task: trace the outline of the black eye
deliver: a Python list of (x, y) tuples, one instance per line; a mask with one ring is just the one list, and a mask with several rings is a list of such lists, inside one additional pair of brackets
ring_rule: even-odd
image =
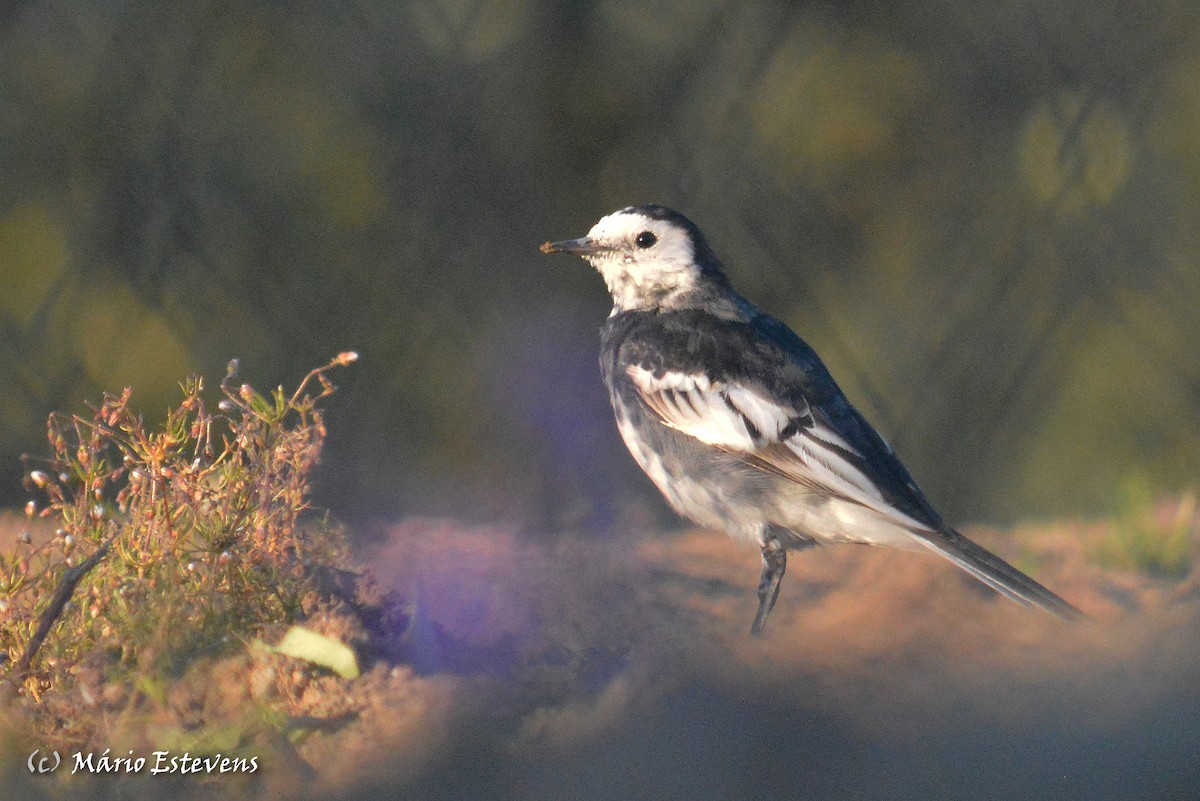
[(651, 231), (643, 231), (638, 234), (635, 239), (635, 244), (640, 248), (648, 248), (653, 246), (657, 241), (657, 237)]

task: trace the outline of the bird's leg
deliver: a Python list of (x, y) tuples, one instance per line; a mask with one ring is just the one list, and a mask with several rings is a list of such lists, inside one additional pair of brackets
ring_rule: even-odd
[(779, 592), (780, 584), (786, 570), (786, 549), (776, 536), (768, 535), (761, 547), (763, 564), (758, 593), (760, 604), (750, 632), (755, 635), (761, 635), (767, 618), (775, 603)]

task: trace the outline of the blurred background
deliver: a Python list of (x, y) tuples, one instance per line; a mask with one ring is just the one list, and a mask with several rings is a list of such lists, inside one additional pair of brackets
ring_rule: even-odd
[[(0, 1), (0, 508), (24, 504), (20, 454), (46, 455), (45, 417), (130, 386), (148, 422), (160, 420), (188, 373), (205, 374), (212, 394), (232, 357), (255, 387), (294, 386), (308, 370), (351, 348), (363, 358), (339, 373), (315, 502), (351, 523), (379, 576), (409, 602), (412, 662), (379, 668), (364, 692), (372, 704), (344, 735), (309, 739), (324, 783), (296, 788), (311, 797), (375, 798), (363, 775), (401, 797), (772, 798), (1200, 798), (1200, 574), (1192, 570), (1200, 441), (1200, 4), (1178, 0), (723, 2), (719, 0), (452, 0), (140, 3), (117, 0)], [(611, 306), (601, 280), (582, 260), (539, 255), (541, 241), (583, 235), (602, 214), (647, 201), (679, 208), (705, 231), (739, 290), (798, 330), (821, 354), (849, 396), (883, 432), (945, 515), (1095, 616), (1073, 630), (986, 596), (943, 563), (873, 550), (827, 549), (798, 564), (763, 639), (748, 637), (759, 555), (711, 533), (652, 533), (677, 522), (623, 449), (597, 370), (598, 330)], [(1132, 532), (1125, 565), (1103, 560), (1107, 520)], [(1183, 545), (1173, 562), (1139, 547), (1169, 529)], [(28, 780), (22, 759), (0, 759), (0, 783)], [(39, 777), (21, 797), (50, 797)]]
[(1200, 462), (1200, 269), (1200, 11), (1194, 2), (801, 2), (468, 0), (140, 3), (105, 0), (16, 0), (0, 12), (0, 505), (21, 504), (20, 453), (45, 454), (45, 416), (130, 385), (149, 420), (178, 398), (178, 380), (199, 371), (215, 386), (232, 356), (257, 388), (289, 384), (342, 349), (360, 350), (362, 362), (342, 373), (317, 500), (347, 519), (435, 513), (514, 522), (542, 532), (613, 528), (635, 507), (659, 521), (672, 519), (620, 445), (596, 367), (597, 332), (611, 305), (600, 280), (583, 261), (539, 256), (540, 241), (581, 235), (602, 215), (630, 203), (657, 202), (679, 208), (705, 230), (739, 289), (804, 335), (951, 520), (1005, 522), (1037, 516), (1110, 514), (1115, 489), (1133, 482), (1165, 494), (1193, 487)]

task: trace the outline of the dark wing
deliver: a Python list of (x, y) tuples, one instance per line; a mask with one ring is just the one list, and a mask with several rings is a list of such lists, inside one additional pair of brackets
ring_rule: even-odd
[(848, 402), (813, 351), (784, 325), (763, 314), (746, 324), (690, 314), (675, 323), (662, 322), (652, 331), (653, 341), (629, 339), (619, 368), (661, 423), (705, 443), (737, 455), (755, 467), (779, 475), (820, 492), (867, 506), (907, 529), (936, 531), (942, 522), (886, 443)]
[(875, 476), (871, 462), (857, 445), (846, 438), (823, 411), (804, 402), (786, 401), (768, 395), (762, 387), (737, 379), (713, 380), (704, 374), (667, 371), (657, 374), (633, 364), (625, 372), (638, 394), (663, 424), (707, 444), (736, 455), (755, 467), (784, 477), (824, 494), (840, 497), (876, 510), (906, 529), (929, 529), (933, 522), (914, 515), (888, 499)]

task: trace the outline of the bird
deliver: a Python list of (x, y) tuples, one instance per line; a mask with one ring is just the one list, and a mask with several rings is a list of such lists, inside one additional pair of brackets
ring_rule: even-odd
[(676, 512), (705, 528), (721, 530), (761, 549), (762, 563), (752, 634), (761, 635), (778, 596), (789, 552), (842, 542), (935, 552), (1007, 598), (1070, 620), (1082, 616), (1078, 608), (945, 523), (885, 439), (849, 401), (814, 350), (790, 328), (737, 293), (701, 230), (683, 214), (659, 204), (625, 207), (601, 218), (583, 238), (541, 244), (541, 252), (581, 255), (602, 275), (614, 304), (601, 330), (600, 367), (621, 436), (631, 455)]

